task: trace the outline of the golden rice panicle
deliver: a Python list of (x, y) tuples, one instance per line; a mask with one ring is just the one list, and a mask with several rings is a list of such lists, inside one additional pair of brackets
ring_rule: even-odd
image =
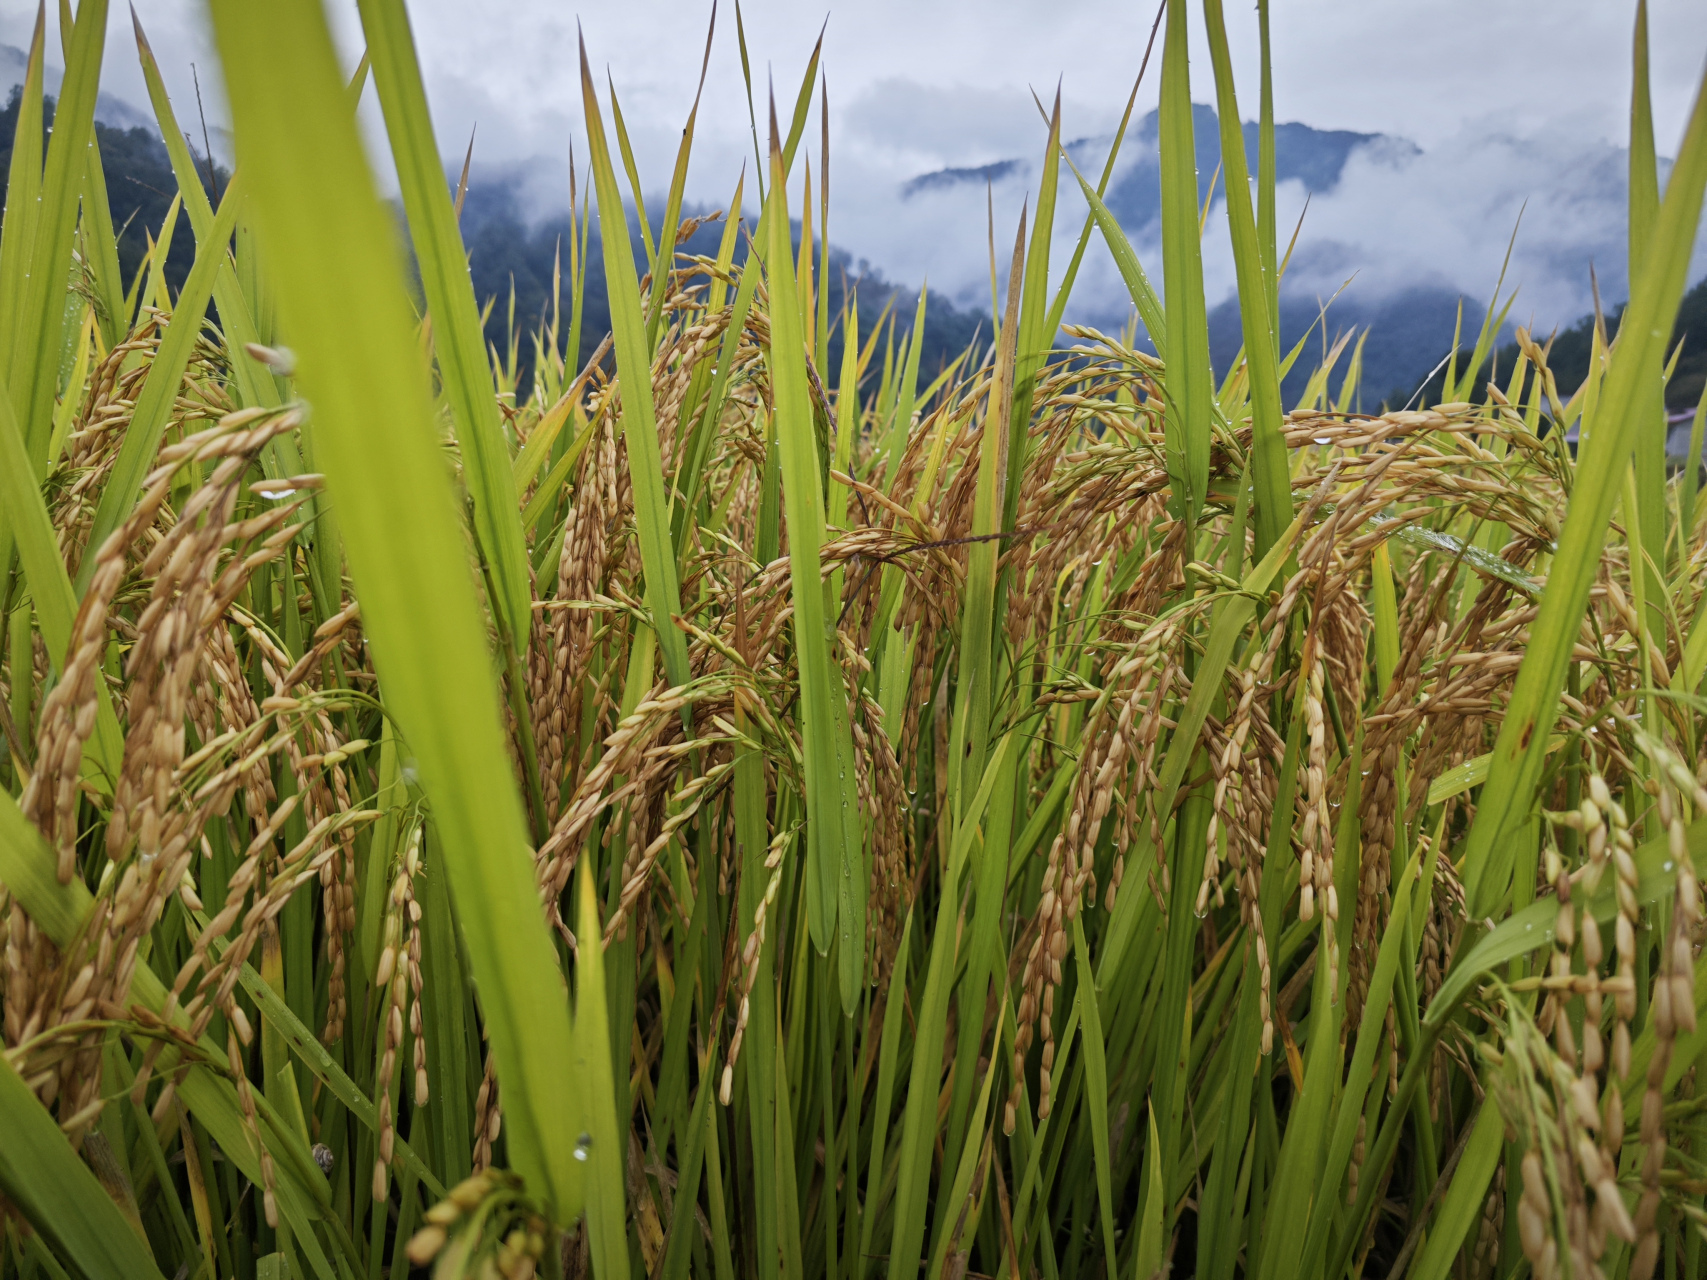
[[(1247, 662), (1239, 676), (1240, 694), (1224, 749), (1217, 760), (1214, 797), (1206, 839), (1205, 873), (1195, 908), (1200, 916), (1207, 911), (1207, 890), (1216, 873), (1219, 830), (1230, 780), (1240, 782), (1233, 804), (1241, 809), (1260, 810), (1249, 792), (1260, 790), (1267, 771), (1246, 764), (1244, 753), (1256, 712), (1258, 668)], [(1272, 1052), (1274, 1030), (1271, 1011), (1272, 981), (1268, 948), (1260, 912), (1262, 849), (1249, 821), (1233, 823), (1228, 835), (1228, 846), (1233, 856), (1241, 920), (1253, 938), (1259, 978), (1259, 1010), (1263, 1056)], [(1258, 774), (1258, 785), (1249, 787), (1247, 769)]]
[(1699, 782), (1665, 745), (1643, 733), (1636, 740), (1657, 768), (1647, 787), (1655, 797), (1658, 822), (1664, 831), (1676, 886), (1669, 933), (1661, 948), (1659, 971), (1654, 975), (1649, 1014), (1656, 1038), (1646, 1074), (1640, 1117), (1640, 1139), (1642, 1143), (1641, 1188), (1633, 1225), (1637, 1245), (1630, 1271), (1635, 1280), (1647, 1280), (1657, 1266), (1660, 1248), (1659, 1215), (1668, 1138), (1664, 1119), (1665, 1083), (1679, 1033), (1693, 1032), (1696, 1026), (1695, 965), (1694, 944), (1701, 921), (1700, 894), (1688, 845), (1684, 819), (1686, 805), (1698, 802)]
[(1476, 1274), (1490, 1274), (1497, 1263), (1503, 1239), (1507, 1204), (1506, 1185), (1506, 1166), (1502, 1163), (1495, 1171), (1492, 1186), (1484, 1205), (1476, 1236), (1471, 1265)]
[(762, 897), (754, 909), (753, 929), (744, 941), (739, 954), (740, 988), (735, 1023), (718, 1087), (718, 1098), (724, 1107), (730, 1105), (732, 1098), (733, 1074), (749, 1019), (752, 994), (758, 976), (760, 956), (764, 946), (768, 915), (774, 910), (780, 885), (783, 855), (794, 842), (799, 829), (794, 827), (778, 833), (768, 847), (764, 867), (769, 873)]
[(1615, 922), (1616, 973), (1610, 988), (1615, 992), (1615, 1022), (1612, 1054), (1613, 1070), (1620, 1080), (1629, 1077), (1631, 1050), (1630, 1023), (1636, 1014), (1636, 932), (1640, 911), (1636, 893), (1639, 877), (1633, 858), (1634, 845), (1624, 807), (1613, 799), (1603, 774), (1591, 771), (1583, 812), (1589, 855), (1589, 873), (1584, 879), (1592, 891), (1607, 861), (1614, 870), (1618, 910)]
[[(321, 1040), (330, 1045), (342, 1038), (348, 1013), (347, 952), (357, 924), (355, 889), (356, 847), (354, 825), (345, 825), (338, 832), (335, 855), (324, 863), (319, 872), (325, 933), (325, 951), (329, 968), (327, 1009)], [(354, 812), (345, 765), (351, 754), (366, 746), (363, 740), (339, 744), (330, 719), (323, 710), (316, 718), (321, 768), (314, 787), (321, 814), (328, 816)]]
[(474, 1115), (475, 1146), (472, 1155), (472, 1169), (478, 1174), (490, 1168), (493, 1161), (493, 1149), (501, 1132), (502, 1114), (499, 1102), (499, 1089), (493, 1058), (488, 1043), (482, 1055), (483, 1063), (482, 1077), (477, 1091)]
[(1319, 899), (1329, 922), (1322, 929), (1330, 978), (1329, 990), (1337, 990), (1337, 961), (1334, 925), (1339, 911), (1332, 881), (1333, 865), (1331, 816), (1327, 797), (1328, 761), (1326, 717), (1323, 705), (1324, 671), (1319, 651), (1309, 645), (1304, 665), (1305, 677), (1304, 707), (1306, 743), (1305, 766), (1302, 794), (1304, 812), (1299, 834), (1300, 856), (1300, 920), (1313, 920)]
[[(406, 1014), (414, 1045), (414, 1082), (416, 1106), (427, 1104), (427, 1082), (420, 1000), (420, 935), (421, 908), (415, 896), (415, 883), (421, 869), (424, 825), (418, 825), (408, 834), (401, 855), (395, 858), (382, 929), (382, 946), (372, 985), (380, 992), (381, 1054), (376, 1087), (379, 1115), (378, 1145), (373, 1172), (373, 1194), (376, 1201), (385, 1200), (388, 1170), (394, 1158), (396, 1107), (391, 1093), (403, 1044)], [(412, 1007), (408, 1001), (411, 990), (416, 994)]]
[(1350, 978), (1348, 982), (1347, 1023), (1359, 1021), (1384, 922), (1392, 859), (1399, 824), (1399, 780), (1404, 741), (1415, 726), (1406, 712), (1416, 704), (1435, 627), (1425, 621), (1424, 625), (1411, 629), (1377, 713), (1364, 719), (1366, 730), (1364, 756), (1368, 768), (1360, 795), (1360, 887), (1355, 909)]
[[(871, 858), (868, 917), (869, 981), (878, 986), (886, 984), (899, 947), (904, 916), (911, 902), (912, 868), (910, 859), (911, 833), (903, 773), (885, 726), (883, 709), (867, 687), (850, 690), (850, 714), (862, 799), (872, 817), (870, 838)], [(843, 652), (857, 652), (843, 633)], [(859, 716), (852, 715), (856, 697)]]
[(1552, 1228), (1553, 1208), (1540, 1152), (1532, 1149), (1525, 1152), (1521, 1163), (1523, 1191), (1518, 1208), (1519, 1233), (1521, 1244), (1538, 1280), (1550, 1280), (1558, 1274), (1558, 1247)]

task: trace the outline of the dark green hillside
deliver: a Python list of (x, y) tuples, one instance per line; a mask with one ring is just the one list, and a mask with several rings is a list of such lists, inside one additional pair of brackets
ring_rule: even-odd
[[(512, 286), (518, 347), (518, 394), (531, 384), (532, 332), (552, 308), (553, 273), (561, 245), (567, 307), (570, 229), (567, 215), (557, 215), (530, 225), (523, 214), (514, 183), (500, 178), (471, 182), (464, 205), (462, 228), (477, 300), (494, 302), (485, 329), (489, 344), (506, 353), (510, 344), (509, 315)], [(890, 298), (901, 318), (897, 335), (911, 323), (917, 295), (832, 246), (829, 271), (831, 315), (839, 314), (847, 289), (857, 287), (863, 333), (868, 333)], [(944, 300), (933, 299), (928, 306), (921, 356), (921, 380), (926, 380), (963, 351), (979, 330), (989, 333), (988, 318), (954, 308)], [(609, 316), (596, 220), (590, 246), (580, 360), (588, 358), (609, 328)], [(685, 253), (715, 257), (724, 225), (720, 222), (701, 227), (682, 249)], [(636, 215), (630, 212), (630, 239), (640, 255), (641, 238)], [(839, 360), (839, 337), (831, 342), (832, 369)], [(745, 239), (738, 243), (736, 262), (746, 261)], [(562, 323), (563, 341), (568, 341), (568, 316)], [(685, 213), (710, 213), (706, 208)]]
[[(1693, 409), (1707, 387), (1707, 276), (1684, 295), (1668, 351), (1681, 341), (1683, 347), (1667, 387), (1666, 404), (1671, 411)], [(1594, 317), (1586, 316), (1554, 337), (1549, 362), (1563, 394), (1575, 389), (1586, 375), (1591, 353)], [(1615, 335), (1625, 311), (1623, 303), (1605, 320), (1609, 336)], [(1501, 354), (1502, 363), (1509, 367), (1516, 354), (1515, 345)]]
[[(1666, 351), (1677, 353), (1677, 361), (1667, 385), (1666, 404), (1670, 413), (1693, 409), (1707, 389), (1707, 276), (1684, 294)], [(1546, 347), (1551, 339), (1548, 362), (1562, 397), (1570, 397), (1588, 373), (1595, 317), (1590, 313), (1556, 334), (1537, 333), (1533, 336)], [(1503, 388), (1520, 352), (1516, 341), (1500, 345), (1492, 372), (1484, 371), (1483, 381), (1496, 374)], [(1467, 303), (1463, 354), (1468, 357), (1480, 319), (1480, 307)], [(1396, 406), (1409, 401), (1419, 393), (1416, 382), (1396, 388), (1387, 400)], [(1420, 387), (1423, 400), (1439, 398), (1443, 377), (1437, 373)], [(1626, 306), (1622, 302), (1604, 320), (1609, 338), (1616, 336)], [(1450, 348), (1450, 321), (1437, 355), (1432, 360), (1442, 359)]]
[[(502, 176), (473, 182), (464, 205), (463, 231), (477, 298), (490, 302), (486, 339), (500, 354), (509, 351), (512, 289), (520, 394), (532, 385), (533, 329), (550, 311), (554, 262), (562, 244), (566, 271), (569, 222), (564, 214), (531, 223), (523, 212), (514, 182)], [(1419, 288), (1367, 304), (1348, 294), (1329, 312), (1328, 339), (1346, 331), (1369, 330), (1363, 357), (1363, 408), (1405, 403), (1449, 348), (1458, 299), (1443, 289)], [(96, 123), (124, 281), (128, 286), (146, 251), (147, 236), (158, 236), (176, 186), (166, 149), (157, 134), (145, 128), (120, 129)], [(1276, 133), (1282, 176), (1297, 176), (1331, 188), (1352, 149), (1376, 135), (1321, 132), (1287, 124)], [(1672, 409), (1693, 407), (1707, 384), (1707, 286), (1705, 279), (1684, 297), (1674, 340), (1685, 343), (1666, 396)], [(858, 284), (862, 326), (866, 331), (892, 297), (904, 327), (911, 319), (914, 294), (845, 252), (831, 248), (830, 293), (832, 312), (840, 312), (846, 286)], [(926, 379), (966, 347), (977, 331), (988, 331), (988, 318), (937, 299), (928, 308), (920, 372)], [(1578, 386), (1588, 365), (1593, 319), (1590, 315), (1554, 336), (1551, 362), (1563, 393)], [(608, 328), (608, 312), (595, 223), (578, 364), (592, 353)], [(1236, 304), (1229, 301), (1211, 312), (1210, 327), (1216, 367), (1227, 367), (1242, 341)], [(1154, 202), (1152, 163), (1135, 165), (1119, 194), (1125, 220), (1145, 221)], [(1289, 346), (1319, 321), (1316, 299), (1282, 294), (1282, 342)], [(194, 239), (186, 220), (180, 219), (167, 257), (166, 278), (176, 290), (194, 262)], [(14, 88), (0, 114), (0, 200), (4, 195), (18, 113), (19, 90)], [(1325, 348), (1319, 331), (1285, 385), (1288, 399), (1297, 395)], [(1212, 170), (1219, 153), (1212, 110), (1198, 106), (1204, 163)], [(715, 255), (721, 226), (708, 224), (685, 247), (689, 253)], [(1480, 303), (1466, 302), (1466, 344), (1480, 318)], [(1509, 369), (1517, 354), (1515, 342), (1501, 347), (1495, 368)], [(203, 174), (204, 187), (224, 186), (227, 173)], [(1623, 305), (1606, 318), (1609, 332), (1616, 333)], [(1334, 388), (1345, 373), (1349, 352), (1335, 369)], [(630, 213), (632, 240), (639, 247), (638, 220)], [(1437, 374), (1424, 395), (1438, 395), (1441, 378)], [(46, 112), (50, 125), (54, 101), (48, 98)]]
[[(95, 123), (115, 231), (119, 231), (118, 255), (126, 287), (145, 256), (148, 236), (158, 236), (177, 186), (166, 149), (156, 134), (144, 128), (119, 129)], [(195, 246), (187, 218), (180, 217), (167, 257), (166, 276), (174, 290), (180, 287), (193, 262)], [(3, 200), (9, 176), (21, 94), (15, 85), (0, 116), (0, 200)], [(46, 99), (44, 124), (51, 127), (54, 99)], [(218, 168), (212, 176), (222, 189), (229, 174)], [(204, 186), (210, 186), (210, 177), (204, 173)]]
[[(531, 224), (523, 215), (514, 184), (503, 177), (472, 183), (464, 206), (463, 231), (477, 299), (492, 303), (486, 326), (487, 341), (502, 354), (510, 349), (510, 304), (513, 287), (520, 392), (524, 398), (532, 378), (532, 335), (541, 317), (551, 313), (553, 272), (559, 245), (564, 245), (564, 271), (568, 266), (569, 221), (562, 215)], [(122, 230), (118, 245), (120, 263), (127, 288), (146, 252), (147, 236), (158, 236), (177, 186), (165, 146), (156, 134), (144, 128), (120, 129), (96, 123), (114, 227)], [(912, 317), (914, 295), (868, 268), (862, 278), (847, 253), (832, 248), (830, 294), (832, 313), (840, 311), (846, 285), (858, 284), (862, 322), (867, 331), (891, 296), (907, 324)], [(920, 376), (927, 377), (965, 348), (979, 327), (980, 317), (936, 300), (928, 309)], [(601, 255), (595, 223), (579, 360), (589, 357), (610, 326)], [(195, 244), (186, 218), (179, 219), (167, 258), (166, 279), (174, 290), (181, 286), (194, 260)], [(21, 94), (15, 86), (0, 116), (0, 201), (9, 173)], [(684, 248), (688, 252), (715, 256), (722, 224), (703, 227)], [(222, 190), (229, 175), (218, 167), (202, 181), (210, 193), (215, 180)], [(634, 244), (639, 248), (638, 222), (631, 216)], [(54, 100), (47, 99), (46, 116), (50, 126)], [(839, 358), (839, 343), (832, 343), (834, 358)], [(744, 242), (736, 258), (745, 261)], [(568, 340), (567, 315), (561, 333)], [(191, 150), (205, 163), (198, 147)]]

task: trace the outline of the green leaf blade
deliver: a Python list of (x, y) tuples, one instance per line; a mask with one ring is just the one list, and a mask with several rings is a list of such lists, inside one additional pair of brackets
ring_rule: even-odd
[(573, 1095), (559, 1088), (558, 1073), (571, 1054), (570, 1026), (554, 952), (541, 915), (521, 807), (503, 739), (491, 661), (450, 484), (438, 446), (387, 218), (366, 165), (324, 17), (314, 6), (261, 13), (237, 0), (218, 0), (212, 11), (236, 125), (239, 159), (251, 188), (258, 233), (276, 284), (282, 327), (299, 358), (299, 384), (313, 407), (318, 459), (337, 510), (384, 697), (429, 797), (503, 1087), (512, 1163), (560, 1223), (579, 1213), (581, 1175), (570, 1154), (577, 1129)]

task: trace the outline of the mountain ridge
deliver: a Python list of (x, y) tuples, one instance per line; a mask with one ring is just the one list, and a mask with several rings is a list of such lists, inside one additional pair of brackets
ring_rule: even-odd
[[(1292, 120), (1275, 125), (1276, 176), (1280, 182), (1297, 180), (1313, 193), (1331, 192), (1338, 184), (1349, 159), (1358, 148), (1375, 148), (1389, 155), (1420, 155), (1421, 149), (1411, 140), (1391, 134), (1322, 129)], [(1160, 223), (1159, 112), (1154, 109), (1138, 119), (1127, 137), (1105, 202), (1131, 236)], [(922, 173), (904, 181), (899, 189), (903, 199), (957, 185), (1031, 176), (1036, 168), (1030, 160), (1015, 156), (966, 167), (950, 166)], [(1200, 185), (1217, 176), (1221, 161), (1219, 118), (1214, 106), (1193, 102), (1194, 150)], [(1104, 163), (1114, 135), (1091, 135), (1064, 143), (1064, 149), (1083, 172)], [(1248, 158), (1254, 168), (1261, 127), (1253, 120), (1241, 124)]]
[[(1449, 352), (1461, 305), (1469, 333), (1478, 329), (1486, 304), (1434, 279), (1415, 279), (1396, 289), (1338, 293), (1327, 307), (1319, 282), (1341, 269), (1336, 242), (1318, 240), (1302, 247), (1281, 290), (1280, 337), (1285, 350), (1320, 323), (1312, 339), (1319, 360), (1341, 333), (1363, 333), (1361, 400), (1366, 407), (1407, 399)], [(500, 172), (479, 178), (470, 191), (462, 225), (478, 298), (504, 300), (514, 288), (517, 318), (525, 325), (547, 310), (558, 244), (568, 228), (566, 217), (526, 218), (514, 179)], [(131, 224), (120, 244), (121, 265), (128, 276), (144, 252), (143, 230), (157, 235), (175, 182), (153, 119), (112, 94), (101, 93), (96, 116), (116, 224)], [(1388, 162), (1422, 154), (1413, 142), (1393, 135), (1317, 129), (1299, 121), (1276, 125), (1276, 170), (1281, 182), (1297, 181), (1314, 194), (1333, 194), (1358, 158)], [(1152, 111), (1136, 121), (1107, 194), (1110, 207), (1134, 241), (1148, 241), (1159, 231), (1159, 117)], [(832, 245), (832, 298), (838, 302), (850, 282), (860, 287), (862, 323), (868, 329), (887, 300), (894, 299), (905, 323), (917, 290), (885, 279), (881, 270)], [(923, 369), (939, 368), (989, 327), (981, 309), (956, 308), (938, 291), (927, 313)], [(901, 184), (902, 199), (925, 197), (967, 185), (1029, 179), (1032, 163), (1010, 156), (976, 166), (948, 167), (917, 175)], [(1212, 359), (1216, 368), (1230, 367), (1243, 340), (1236, 298), (1230, 295), (1208, 314)], [(0, 183), (11, 147), (16, 86), (5, 88), (8, 73), (21, 82), (25, 55), (13, 46), (0, 45), (0, 91), (9, 105), (0, 114)], [(1218, 174), (1221, 136), (1214, 107), (1193, 103), (1198, 173)], [(605, 323), (601, 259), (592, 253), (581, 359), (592, 351)], [(167, 279), (177, 286), (194, 258), (193, 236), (182, 219), (168, 256)], [(1065, 144), (1080, 169), (1101, 163), (1113, 138), (1091, 136)], [(486, 337), (497, 351), (509, 347), (506, 306), (490, 310)], [(1317, 359), (1301, 359), (1284, 386), (1289, 401), (1299, 396)], [(1575, 350), (1592, 317), (1561, 327), (1561, 357)], [(1129, 309), (1117, 303), (1108, 314), (1081, 317), (1107, 329), (1122, 323)], [(1696, 384), (1687, 358), (1674, 387), (1673, 405)], [(689, 251), (714, 252), (715, 231), (705, 227)], [(1690, 359), (1707, 338), (1707, 323), (1688, 335)], [(1251, 155), (1257, 150), (1256, 123), (1242, 124)], [(1350, 360), (1349, 348), (1334, 372), (1336, 388)], [(532, 356), (524, 339), (520, 356), (524, 379)], [(59, 72), (50, 66), (43, 75), (51, 90), (59, 83)], [(1501, 330), (1501, 346), (1510, 342), (1511, 325)], [(1561, 366), (1561, 390), (1573, 375)]]

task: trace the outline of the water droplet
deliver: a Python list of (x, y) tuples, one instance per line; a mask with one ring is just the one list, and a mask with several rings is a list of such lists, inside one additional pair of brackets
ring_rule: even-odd
[(592, 1138), (589, 1133), (584, 1132), (579, 1135), (573, 1154), (576, 1160), (584, 1162), (588, 1159), (588, 1152), (592, 1144)]
[(1663, 870), (1669, 872), (1673, 870), (1675, 864), (1668, 858), (1663, 865)]

